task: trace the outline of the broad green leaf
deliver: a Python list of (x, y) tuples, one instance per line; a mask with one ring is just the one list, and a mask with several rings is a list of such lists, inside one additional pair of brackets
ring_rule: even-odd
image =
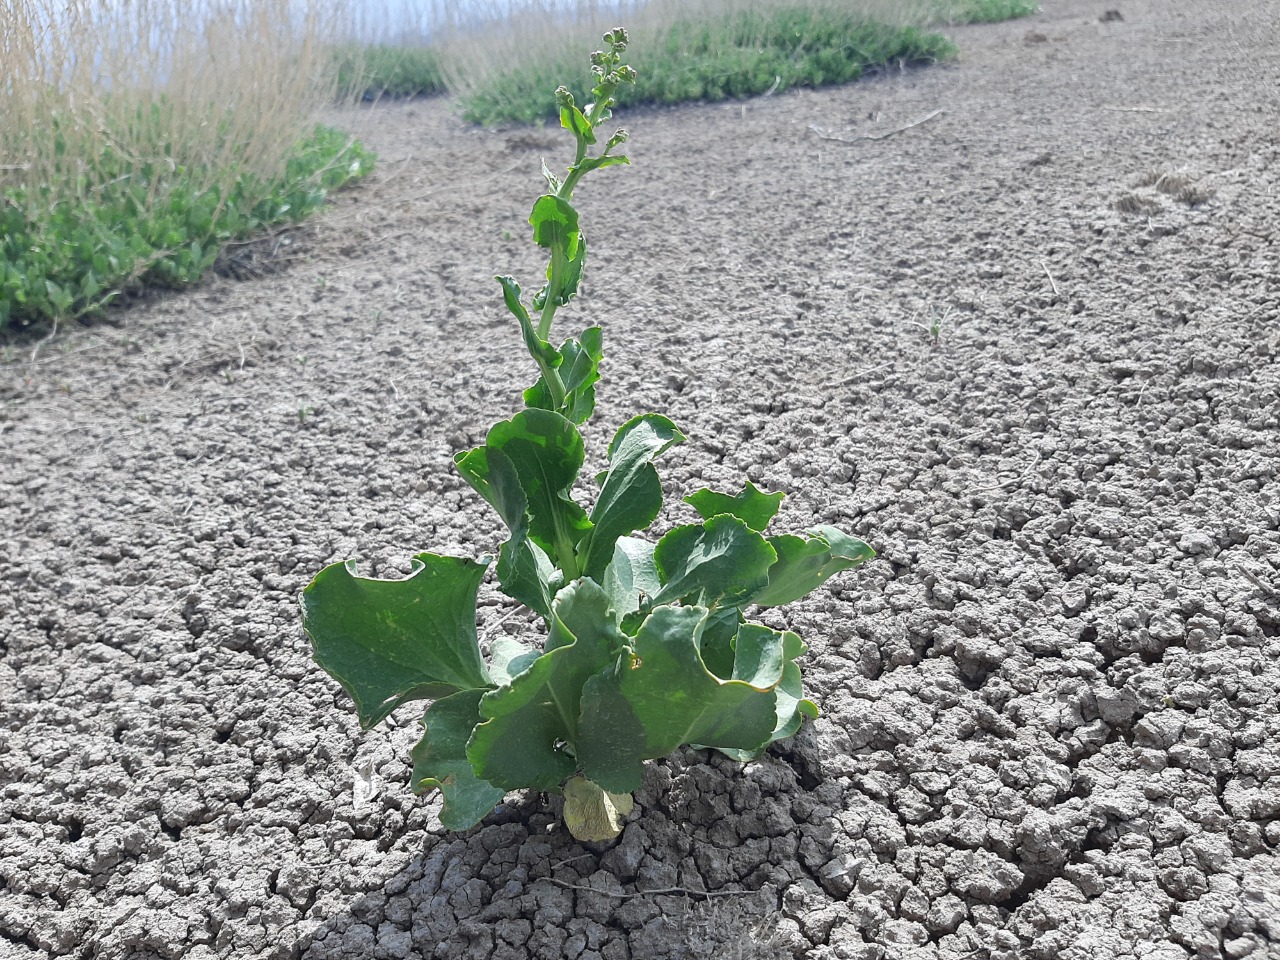
[(595, 384), (599, 379), (598, 367), (602, 357), (602, 332), (600, 327), (592, 327), (583, 332), (579, 339), (567, 339), (560, 349), (561, 360), (558, 369), (566, 394), (564, 406), (556, 411), (551, 393), (541, 375), (535, 384), (524, 392), (524, 399), (527, 406), (559, 412), (574, 423), (580, 425), (590, 418), (595, 406)]
[(621, 690), (620, 673), (639, 668), (635, 658), (628, 655), (621, 658), (587, 680), (582, 693), (579, 735), (574, 743), (578, 766), (595, 782), (605, 789), (621, 793), (628, 793), (639, 788), (643, 780), (644, 760), (661, 754), (648, 753), (648, 736), (634, 706)]
[(807, 649), (796, 633), (787, 632), (782, 635), (784, 639), (784, 666), (782, 679), (775, 690), (777, 701), (777, 722), (774, 730), (767, 742), (758, 749), (753, 750), (719, 747), (720, 751), (735, 760), (745, 762), (755, 759), (768, 744), (795, 735), (805, 719), (815, 720), (820, 714), (815, 703), (803, 697), (801, 672), (794, 660)]
[(474, 728), (480, 722), (479, 705), (484, 690), (466, 690), (435, 701), (428, 707), (422, 719), (424, 734), (412, 751), (414, 790), (419, 793), (427, 793), (434, 789), (441, 790), (443, 805), (439, 819), (448, 830), (463, 830), (475, 825), (503, 799), (504, 791), (476, 777), (466, 753), (466, 746)]
[(742, 520), (750, 529), (758, 532), (763, 531), (776, 514), (785, 495), (781, 492), (763, 494), (749, 480), (740, 494), (731, 496), (704, 488), (684, 498), (699, 514), (705, 521), (722, 514), (729, 514)]
[(556, 616), (543, 648), (548, 651), (572, 643), (579, 637), (591, 637), (593, 643), (599, 640), (605, 641), (613, 654), (619, 654), (629, 641), (618, 628), (616, 615), (612, 611), (609, 597), (601, 586), (589, 578), (582, 578), (574, 582), (558, 595), (555, 607)]
[(662, 505), (662, 486), (651, 461), (685, 438), (668, 418), (654, 414), (647, 414), (632, 419), (619, 429), (608, 450), (610, 465), (604, 479), (599, 497), (590, 517), (593, 526), (579, 547), (580, 567), (585, 574), (599, 581), (603, 579), (606, 566), (612, 561), (616, 539), (647, 527), (657, 517)]
[(423, 553), (415, 557), (413, 574), (399, 581), (357, 577), (353, 560), (327, 566), (303, 592), (303, 624), (311, 638), (317, 663), (339, 681), (355, 701), (361, 726), (367, 730), (408, 700), (441, 698), (457, 692), (490, 686), (476, 638), (476, 595), (487, 565), (466, 559)]
[(509, 636), (500, 636), (491, 643), (489, 674), (493, 681), (499, 685), (508, 685), (512, 679), (527, 670), (543, 651), (526, 645)]
[(575, 839), (585, 842), (602, 842), (617, 838), (622, 830), (622, 820), (634, 809), (634, 802), (629, 793), (610, 793), (582, 776), (575, 776), (564, 784), (564, 817), (567, 828)]
[(720, 515), (707, 520), (704, 524), (677, 527), (664, 536), (655, 547), (654, 559), (664, 587), (652, 601), (656, 605), (690, 598), (704, 606), (739, 605), (767, 584), (769, 567), (777, 560), (775, 551), (760, 534), (748, 528), (744, 521), (729, 515)]
[(721, 679), (732, 679), (734, 675), (735, 645), (736, 637), (744, 622), (740, 607), (726, 606), (712, 611), (703, 629), (700, 644), (700, 652), (706, 665), (711, 672)]
[[(587, 777), (608, 790), (623, 790), (635, 782), (642, 759), (664, 756), (681, 745), (692, 743), (721, 748), (760, 750), (777, 726), (776, 686), (782, 677), (783, 635), (760, 627), (749, 635), (735, 662), (734, 678), (726, 681), (709, 672), (699, 653), (700, 634), (710, 610), (695, 606), (665, 606), (655, 609), (635, 636), (633, 656), (612, 672), (593, 678), (583, 697), (583, 722), (577, 743), (579, 764)], [(616, 701), (624, 700), (629, 712)]]
[(531, 355), (544, 361), (554, 368), (561, 362), (560, 353), (549, 343), (537, 335), (535, 326), (526, 308), (521, 300), (521, 287), (515, 279), (509, 276), (499, 276), (495, 278), (503, 288), (505, 305), (518, 321), (526, 347)]
[(769, 542), (777, 553), (777, 560), (769, 570), (767, 586), (752, 595), (750, 601), (763, 606), (775, 606), (790, 602), (807, 595), (835, 574), (861, 564), (875, 555), (871, 547), (861, 540), (847, 535), (831, 526), (819, 526), (808, 531), (808, 539), (791, 535), (770, 537)]
[[(617, 657), (615, 650), (622, 638), (610, 624), (607, 601), (600, 587), (585, 579), (567, 586), (555, 600), (556, 616), (546, 652), (504, 686), (485, 695), (480, 705), (484, 720), (473, 733), (466, 752), (479, 776), (504, 789), (530, 788), (553, 791), (576, 770), (577, 762), (563, 747), (573, 744), (578, 730), (582, 692), (588, 678), (609, 666)], [(566, 624), (570, 623), (579, 631), (575, 635)]]
[(797, 634), (788, 631), (784, 633), (784, 653), (785, 663), (783, 677), (777, 688), (777, 708), (778, 724), (769, 742), (787, 738), (795, 734), (805, 719), (816, 720), (820, 714), (817, 705), (803, 696), (801, 671), (794, 661), (808, 649)]
[(492, 468), (494, 451), (500, 451), (509, 459), (527, 502), (530, 538), (564, 569), (575, 562), (574, 555), (578, 543), (591, 527), (584, 510), (567, 495), (582, 465), (584, 455), (582, 438), (575, 425), (558, 413), (532, 408), (516, 414), (512, 419), (495, 424), (488, 433), (485, 447)]
[(455, 455), (455, 464), (462, 475), (495, 509), (509, 528), (512, 536), (502, 545), (496, 571), (501, 588), (511, 597), (525, 604), (547, 620), (551, 618), (551, 602), (563, 579), (543, 550), (528, 537), (528, 501), (510, 458), (499, 448), (481, 447)]
[(534, 241), (541, 247), (552, 249), (558, 248), (564, 251), (566, 257), (570, 260), (577, 258), (580, 233), (577, 211), (569, 202), (557, 196), (543, 195), (536, 200), (529, 219), (534, 229)]
[(620, 620), (645, 606), (661, 591), (661, 583), (654, 560), (654, 545), (641, 539), (629, 537), (619, 537), (615, 543), (613, 558), (605, 572), (602, 585), (610, 599), (611, 606)]
[(734, 645), (734, 661), (731, 679), (753, 683), (764, 677), (768, 686), (773, 686), (781, 679), (784, 662), (784, 634), (759, 624), (743, 623), (739, 628)]

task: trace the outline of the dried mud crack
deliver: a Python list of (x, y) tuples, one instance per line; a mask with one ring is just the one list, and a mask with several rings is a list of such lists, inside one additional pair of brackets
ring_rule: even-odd
[[(299, 590), (323, 563), (356, 554), (367, 573), (404, 572), (415, 548), (485, 553), (501, 540), (496, 523), (448, 466), (530, 379), (490, 275), (536, 268), (518, 234), (538, 179), (508, 134), (471, 131), (438, 102), (386, 105), (350, 120), (383, 158), (380, 174), (344, 196), (282, 272), (139, 301), (111, 325), (73, 332), (0, 368), (0, 957), (663, 960), (667, 958), (1280, 958), (1280, 74), (1273, 4), (1125, 2), (1118, 20), (1093, 3), (1047, 0), (1036, 18), (961, 30), (962, 63), (832, 90), (634, 115), (634, 167), (579, 197), (586, 225), (626, 212), (626, 229), (594, 231), (592, 285), (575, 309), (605, 324), (607, 356), (596, 431), (648, 410), (667, 411), (691, 440), (663, 464), (672, 493), (747, 476), (764, 489), (788, 489), (787, 527), (837, 523), (877, 545), (879, 559), (772, 618), (810, 639), (804, 671), (823, 718), (749, 767), (693, 751), (654, 764), (618, 843), (582, 846), (565, 834), (549, 797), (516, 793), (476, 830), (451, 835), (405, 786), (416, 718), (361, 735), (344, 696), (311, 664), (296, 612)], [(833, 145), (811, 135), (811, 125), (851, 139), (939, 110), (944, 114), (886, 140)], [(481, 629), (526, 631), (492, 595)], [(705, 180), (689, 189), (688, 147), (706, 135)]]

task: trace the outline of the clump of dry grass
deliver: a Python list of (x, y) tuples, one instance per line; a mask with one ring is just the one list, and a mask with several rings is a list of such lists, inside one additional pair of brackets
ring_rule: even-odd
[(299, 139), (314, 121), (317, 108), (333, 98), (335, 77), (328, 75), (327, 41), (338, 25), (333, 13), (283, 0), (239, 0), (185, 3), (174, 0), (131, 0), (128, 4), (87, 0), (8, 0), (0, 9), (0, 148), (4, 164), (0, 186), (22, 186), (33, 201), (43, 187), (66, 178), (93, 180), (95, 172), (117, 177), (154, 163), (200, 172), (198, 186), (208, 188), (245, 170), (266, 178), (280, 170)]
[(307, 207), (308, 183), (321, 191), (336, 180), (322, 169), (342, 152), (327, 134), (323, 150), (315, 150), (317, 110), (333, 101), (336, 88), (331, 49), (344, 24), (341, 5), (279, 0), (8, 0), (0, 8), (0, 208), (6, 239), (0, 269), (8, 279), (0, 294), (0, 327), (96, 309), (118, 288), (144, 278), (182, 283), (195, 277), (216, 255), (218, 242), (276, 214)]

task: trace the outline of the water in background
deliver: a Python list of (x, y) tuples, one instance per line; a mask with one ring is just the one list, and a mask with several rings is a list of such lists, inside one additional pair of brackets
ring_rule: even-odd
[(355, 39), (371, 42), (429, 43), (435, 35), (448, 31), (475, 32), (496, 21), (505, 23), (526, 18), (600, 22), (627, 15), (645, 4), (642, 0), (614, 0), (610, 3), (599, 0), (350, 0)]

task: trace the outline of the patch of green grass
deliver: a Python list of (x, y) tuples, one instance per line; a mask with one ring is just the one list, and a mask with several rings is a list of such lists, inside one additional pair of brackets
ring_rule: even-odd
[[(112, 156), (101, 157), (94, 173), (75, 184), (35, 189), (12, 186), (0, 193), (0, 331), (21, 329), (97, 312), (125, 291), (146, 286), (180, 286), (195, 282), (214, 262), (223, 244), (247, 237), (264, 226), (301, 220), (322, 206), (328, 192), (371, 171), (375, 157), (334, 128), (319, 126), (295, 145), (280, 176), (268, 180), (246, 171), (232, 178), (219, 177), (229, 188), (210, 183), (205, 170), (157, 162), (134, 165), (120, 158), (114, 165)], [(155, 156), (177, 155), (178, 151), (159, 144)]]
[[(846, 83), (875, 68), (894, 63), (932, 62), (953, 57), (957, 48), (943, 36), (912, 26), (894, 26), (868, 20), (857, 13), (830, 8), (781, 8), (761, 11), (745, 11), (693, 21), (678, 21), (634, 40), (628, 55), (640, 75), (634, 87), (619, 91), (620, 105), (662, 104), (742, 98), (797, 86), (817, 87)], [(578, 65), (548, 59), (490, 76), (480, 88), (462, 97), (463, 116), (474, 123), (491, 124), (505, 121), (532, 122), (557, 115), (553, 92), (561, 77), (582, 75)], [(571, 89), (581, 103), (590, 83), (584, 75)]]
[(939, 0), (938, 18), (943, 22), (957, 24), (996, 22), (1030, 15), (1038, 11), (1040, 5), (1032, 0)]
[(334, 51), (337, 67), (340, 93), (366, 99), (377, 99), (384, 96), (400, 98), (441, 93), (446, 89), (437, 51), (425, 46), (402, 47), (381, 44), (368, 46), (342, 46)]

